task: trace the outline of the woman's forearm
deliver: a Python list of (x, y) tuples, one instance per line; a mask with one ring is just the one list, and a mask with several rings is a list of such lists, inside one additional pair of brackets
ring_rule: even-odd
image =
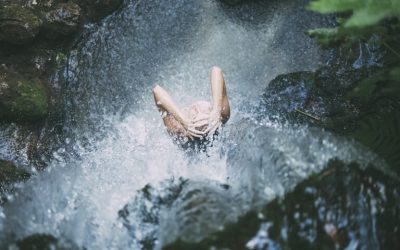
[(215, 67), (212, 69), (211, 82), (212, 93), (213, 103), (213, 109), (218, 111), (221, 112), (222, 108), (224, 93), (224, 81), (221, 70), (219, 68)]
[(163, 88), (158, 85), (153, 89), (154, 98), (156, 103), (156, 104), (159, 108), (161, 111), (165, 111), (174, 116), (176, 120), (182, 124), (184, 124), (187, 122), (185, 117), (178, 107), (176, 105), (170, 96)]

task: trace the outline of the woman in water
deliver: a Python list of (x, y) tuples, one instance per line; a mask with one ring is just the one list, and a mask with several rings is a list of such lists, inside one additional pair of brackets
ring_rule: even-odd
[(188, 107), (182, 109), (178, 108), (168, 93), (161, 87), (157, 85), (153, 90), (155, 102), (162, 115), (164, 123), (170, 135), (174, 136), (180, 139), (188, 138), (192, 140), (196, 138), (202, 138), (208, 135), (208, 134), (213, 135), (219, 127), (229, 119), (230, 115), (230, 108), (225, 86), (224, 78), (221, 69), (217, 67), (213, 67), (211, 71), (212, 104), (206, 101), (199, 101), (194, 103)]

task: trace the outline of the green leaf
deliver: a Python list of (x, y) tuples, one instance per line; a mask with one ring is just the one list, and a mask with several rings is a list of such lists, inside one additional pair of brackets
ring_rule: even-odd
[(385, 18), (398, 17), (400, 16), (400, 0), (317, 0), (319, 1), (314, 1), (309, 4), (308, 9), (321, 13), (337, 13), (349, 11), (353, 13), (351, 16), (345, 23), (344, 21), (343, 27), (363, 27), (377, 24), (378, 23)]
[(352, 8), (358, 8), (362, 6), (364, 1), (354, 0), (321, 0), (317, 1), (314, 1), (309, 4), (308, 8), (314, 11), (321, 13), (331, 13), (349, 11), (354, 9)]

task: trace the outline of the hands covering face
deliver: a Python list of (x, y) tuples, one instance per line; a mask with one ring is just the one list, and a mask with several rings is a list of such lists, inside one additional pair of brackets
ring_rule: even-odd
[(217, 129), (221, 126), (222, 122), (222, 120), (221, 113), (216, 110), (212, 110), (209, 114), (200, 113), (193, 119), (189, 120), (183, 124), (182, 124), (186, 130), (187, 131), (187, 135), (190, 139), (194, 140), (194, 137), (199, 138), (205, 137), (208, 133), (209, 134), (213, 135)]

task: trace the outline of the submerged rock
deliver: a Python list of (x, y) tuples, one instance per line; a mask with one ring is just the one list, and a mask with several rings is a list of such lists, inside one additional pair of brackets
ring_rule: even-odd
[(275, 199), (261, 209), (252, 211), (241, 217), (237, 222), (229, 224), (224, 230), (213, 234), (199, 242), (187, 242), (177, 241), (164, 247), (164, 249), (300, 249), (343, 249), (347, 248), (368, 249), (398, 249), (400, 245), (399, 234), (400, 214), (400, 192), (398, 179), (385, 175), (373, 168), (362, 169), (356, 164), (345, 165), (337, 161), (333, 161), (327, 169), (320, 173), (312, 176), (298, 185), (293, 191), (285, 195), (284, 199)]
[(234, 198), (231, 191), (228, 186), (208, 181), (197, 181), (178, 179), (180, 180), (171, 180), (162, 182), (159, 186), (148, 185), (139, 192), (134, 201), (128, 204), (119, 212), (119, 216), (124, 226), (128, 229), (129, 233), (141, 248), (152, 249), (156, 246), (169, 243), (179, 239), (183, 241), (195, 241), (202, 238), (204, 235), (217, 230), (227, 221), (231, 221), (237, 216)]
[(30, 178), (31, 174), (29, 173), (25, 170), (21, 168), (15, 166), (12, 162), (3, 160), (0, 160), (0, 205), (8, 201), (8, 195), (13, 193), (14, 188), (14, 184), (20, 182), (25, 181)]
[(30, 41), (37, 36), (42, 25), (42, 21), (39, 17), (34, 14), (32, 10), (21, 6), (15, 5), (11, 5), (0, 8), (0, 41), (6, 42), (14, 44), (22, 44), (26, 43)]
[(16, 182), (23, 181), (29, 178), (30, 174), (24, 170), (20, 168), (17, 168), (12, 162), (8, 161), (0, 160), (0, 189), (3, 189), (5, 186)]
[(60, 240), (51, 235), (47, 234), (34, 234), (32, 235), (27, 237), (21, 240), (17, 241), (16, 246), (21, 250), (77, 250), (81, 249), (74, 243), (68, 240)]
[(81, 14), (81, 9), (77, 4), (70, 2), (66, 3), (61, 3), (57, 5), (51, 10), (45, 14), (45, 22), (43, 26), (45, 36), (49, 38), (54, 38), (60, 35), (65, 36), (69, 35), (77, 31), (79, 25)]
[(16, 73), (4, 70), (0, 72), (0, 121), (38, 121), (46, 117), (48, 112), (48, 99), (46, 89), (38, 78), (27, 79)]

